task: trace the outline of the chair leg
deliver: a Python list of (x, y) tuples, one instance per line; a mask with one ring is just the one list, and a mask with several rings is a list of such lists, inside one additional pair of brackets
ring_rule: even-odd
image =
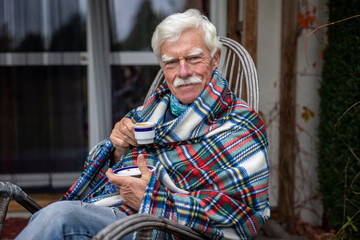
[(0, 237), (1, 239), (3, 229), (4, 227), (7, 211), (9, 203), (11, 200), (10, 196), (6, 194), (1, 194), (0, 192)]

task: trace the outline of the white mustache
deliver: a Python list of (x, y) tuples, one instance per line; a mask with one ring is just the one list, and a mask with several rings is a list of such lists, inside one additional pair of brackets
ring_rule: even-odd
[(192, 76), (186, 79), (178, 78), (177, 77), (174, 81), (174, 84), (173, 82), (174, 87), (177, 87), (185, 85), (195, 84), (202, 83), (202, 80), (199, 78), (195, 76)]

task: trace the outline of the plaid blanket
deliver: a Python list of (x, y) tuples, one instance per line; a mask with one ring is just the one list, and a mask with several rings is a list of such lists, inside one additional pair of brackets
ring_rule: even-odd
[[(164, 122), (164, 114), (169, 105), (170, 97), (170, 91), (166, 84), (161, 85), (148, 101), (144, 107), (131, 111), (127, 116), (135, 122), (151, 121), (156, 123), (156, 135), (154, 144), (133, 148), (124, 155), (119, 163), (113, 166), (112, 153), (113, 147), (109, 139), (104, 140), (91, 151), (85, 163), (84, 172), (62, 199), (82, 199), (88, 202), (95, 202), (117, 195), (116, 187), (107, 182), (105, 175), (106, 169), (136, 165), (137, 156), (141, 153), (145, 155), (148, 164), (157, 166), (149, 181), (138, 213), (152, 214), (170, 219), (190, 227), (213, 239), (252, 239), (269, 217), (268, 190), (269, 170), (267, 148), (267, 139), (263, 123), (254, 110), (241, 100), (237, 99), (227, 87), (227, 81), (221, 78), (218, 72), (214, 71), (212, 79), (205, 89), (189, 108), (177, 118), (168, 122)], [(120, 200), (110, 206), (128, 214), (137, 213)], [(158, 239), (160, 232), (154, 231), (152, 239)], [(162, 233), (165, 240), (171, 237)]]

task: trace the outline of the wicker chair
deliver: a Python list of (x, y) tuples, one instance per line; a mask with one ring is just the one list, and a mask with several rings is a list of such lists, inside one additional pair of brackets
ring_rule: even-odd
[[(224, 78), (228, 80), (230, 88), (236, 95), (246, 101), (256, 111), (258, 110), (259, 98), (258, 80), (255, 66), (253, 61), (248, 52), (238, 43), (226, 37), (220, 37), (219, 40), (223, 44), (221, 57), (218, 69)], [(118, 239), (132, 232), (139, 231), (139, 235), (138, 239), (151, 239), (152, 231), (155, 229), (173, 234), (185, 239), (206, 239), (204, 236), (188, 227), (172, 221), (155, 216), (140, 214), (135, 214), (113, 223), (101, 230), (93, 239)], [(37, 203), (17, 186), (11, 183), (7, 183), (0, 182), (0, 237), (2, 231), (9, 201), (15, 200), (27, 209), (31, 214), (42, 208)], [(145, 102), (155, 90), (164, 80), (162, 71), (160, 70), (156, 77), (147, 94)]]

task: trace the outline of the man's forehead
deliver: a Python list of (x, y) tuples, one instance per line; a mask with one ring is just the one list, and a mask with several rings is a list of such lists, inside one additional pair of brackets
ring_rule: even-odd
[(162, 55), (162, 59), (163, 61), (167, 61), (175, 59), (179, 57), (188, 57), (201, 54), (205, 51), (204, 50), (200, 48), (195, 48), (188, 52), (185, 52), (184, 56), (178, 56), (180, 55), (175, 53), (171, 54), (164, 54)]

